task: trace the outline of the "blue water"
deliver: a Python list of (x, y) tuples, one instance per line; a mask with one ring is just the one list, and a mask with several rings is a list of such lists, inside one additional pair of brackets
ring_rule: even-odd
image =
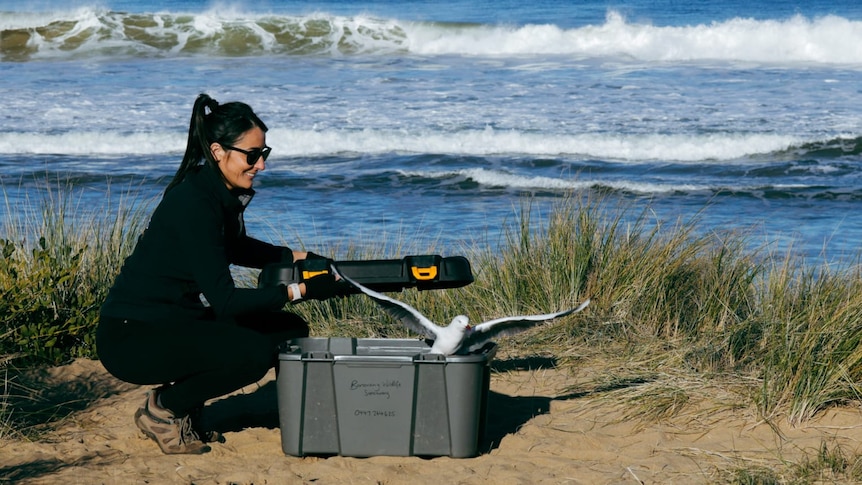
[(669, 223), (698, 215), (703, 232), (738, 228), (753, 233), (752, 243), (792, 249), (815, 261), (841, 261), (859, 255), (862, 233), (862, 5), (855, 0), (682, 2), (678, 1), (448, 1), (440, 2), (269, 1), (220, 3), (195, 0), (0, 2), (0, 180), (8, 203), (0, 206), (0, 220), (62, 179), (81, 189), (82, 207), (117, 206), (120, 192), (131, 191), (144, 201), (156, 198), (178, 165), (184, 147), (191, 106), (197, 93), (207, 92), (220, 101), (241, 100), (250, 103), (270, 127), (267, 143), (274, 148), (246, 221), (257, 236), (313, 248), (407, 241), (424, 250), (432, 243), (443, 254), (461, 254), (465, 245), (497, 245), (506, 227), (517, 221), (522, 201), (531, 199), (537, 220), (570, 192), (602, 197), (608, 207), (648, 208), (655, 220)]

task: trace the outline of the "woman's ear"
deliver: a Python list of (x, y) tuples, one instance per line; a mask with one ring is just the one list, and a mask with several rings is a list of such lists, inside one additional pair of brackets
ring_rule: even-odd
[(222, 146), (218, 142), (213, 142), (210, 146), (211, 153), (216, 162), (221, 162), (221, 161), (227, 153)]

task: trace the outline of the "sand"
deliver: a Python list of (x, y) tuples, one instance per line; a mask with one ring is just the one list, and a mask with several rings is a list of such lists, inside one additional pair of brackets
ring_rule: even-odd
[(495, 360), (489, 395), (488, 428), (475, 458), (421, 457), (292, 457), (282, 453), (278, 422), (274, 371), (258, 383), (207, 405), (205, 417), (215, 428), (225, 432), (226, 442), (214, 444), (212, 452), (200, 456), (162, 454), (154, 442), (143, 438), (131, 420), (135, 410), (142, 402), (147, 388), (121, 383), (107, 374), (98, 361), (82, 359), (66, 366), (51, 369), (38, 377), (48, 393), (63, 394), (71, 401), (78, 399), (85, 405), (34, 442), (10, 436), (0, 440), (0, 482), (31, 484), (431, 484), (586, 484), (721, 483), (735, 470), (784, 469), (815, 459), (823, 446), (856, 456), (862, 439), (862, 413), (855, 407), (831, 409), (804, 425), (790, 426), (784, 418), (767, 424), (750, 407), (729, 405), (734, 398), (704, 384), (701, 392), (690, 392), (684, 410), (672, 416), (646, 419), (607, 392), (597, 392), (589, 368), (563, 369), (535, 359)]

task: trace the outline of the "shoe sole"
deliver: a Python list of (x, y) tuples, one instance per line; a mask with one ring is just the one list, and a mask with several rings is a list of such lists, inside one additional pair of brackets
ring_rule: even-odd
[(211, 451), (211, 447), (207, 445), (204, 445), (197, 449), (185, 450), (180, 451), (166, 450), (162, 445), (156, 434), (148, 430), (142, 422), (141, 420), (145, 411), (142, 409), (138, 409), (135, 414), (135, 423), (142, 433), (151, 439), (156, 442), (156, 443), (164, 454), (203, 454)]

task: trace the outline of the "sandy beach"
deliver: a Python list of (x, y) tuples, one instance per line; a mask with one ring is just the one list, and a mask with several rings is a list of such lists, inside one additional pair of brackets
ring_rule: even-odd
[(274, 370), (258, 383), (207, 405), (203, 419), (226, 435), (225, 443), (215, 443), (210, 453), (198, 456), (162, 454), (154, 442), (143, 438), (131, 419), (148, 388), (125, 384), (109, 376), (98, 361), (80, 359), (69, 365), (45, 371), (35, 378), (42, 383), (44, 398), (82, 403), (81, 408), (35, 442), (8, 437), (0, 442), (0, 482), (31, 484), (79, 483), (84, 484), (300, 484), (479, 484), (724, 483), (735, 469), (774, 469), (815, 459), (824, 446), (855, 456), (862, 440), (862, 414), (858, 408), (839, 408), (820, 414), (816, 420), (792, 428), (783, 418), (767, 424), (749, 408), (731, 405), (735, 397), (709, 384), (688, 393), (685, 409), (668, 418), (646, 419), (632, 414), (632, 408), (607, 397), (620, 390), (596, 389), (594, 369), (581, 367), (575, 371), (553, 366), (553, 359), (495, 359), (489, 393), (488, 426), (475, 458), (370, 457), (295, 457), (285, 455), (281, 448)]

